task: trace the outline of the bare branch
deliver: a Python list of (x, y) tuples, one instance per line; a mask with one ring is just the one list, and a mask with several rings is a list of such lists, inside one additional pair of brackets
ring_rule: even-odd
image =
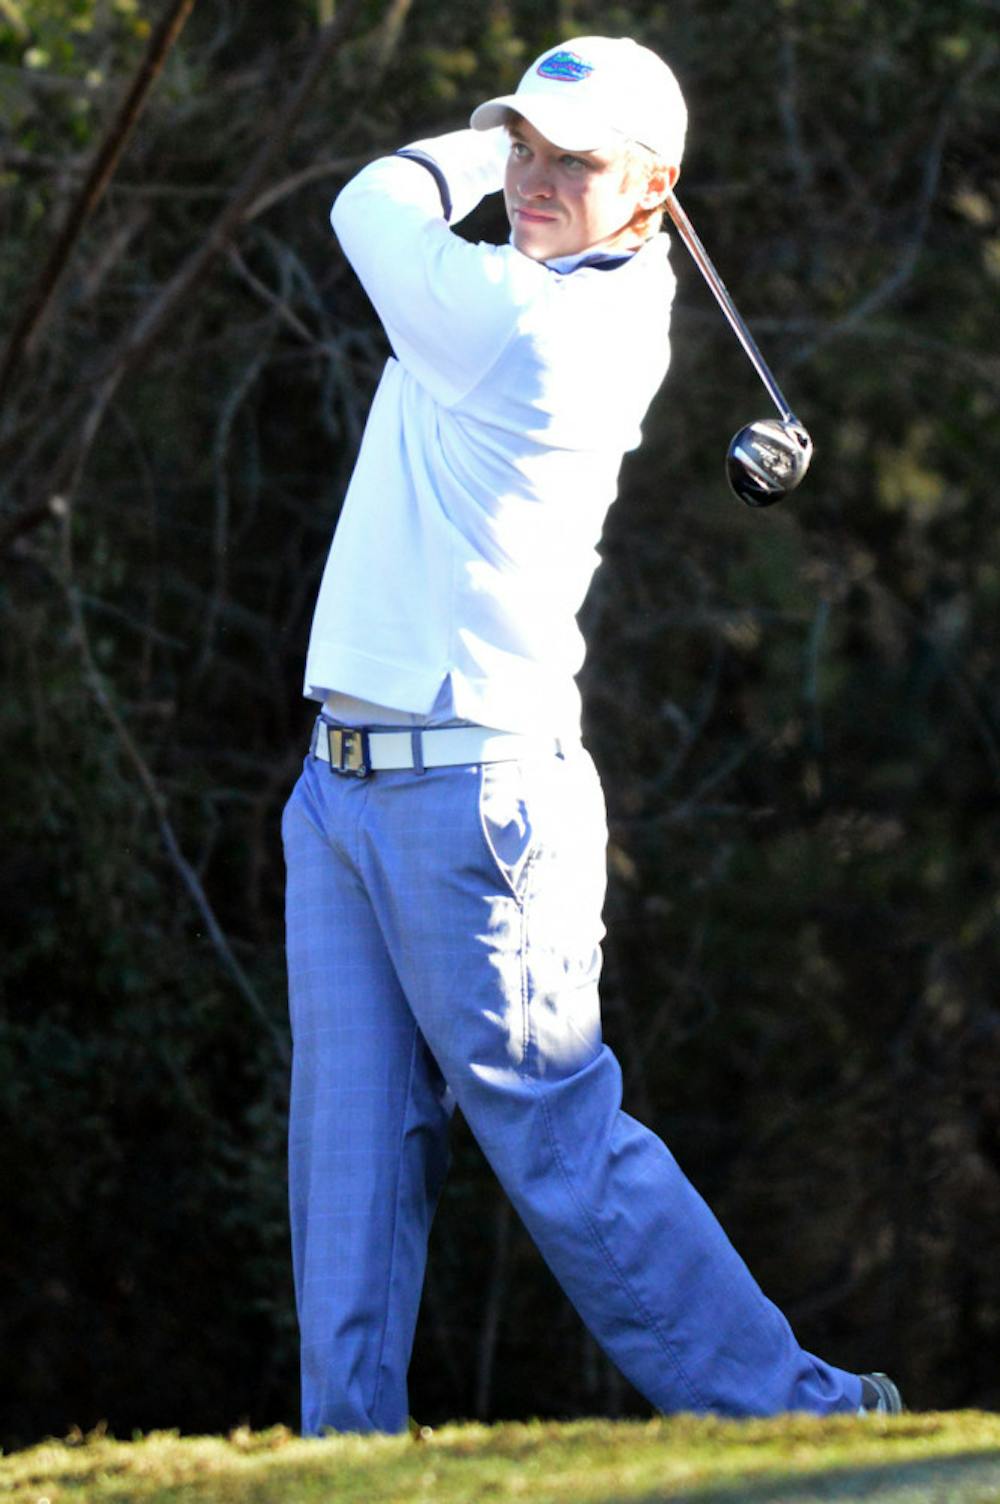
[(167, 854), (202, 919), (212, 946), (243, 998), (270, 1036), (280, 1059), (288, 1060), (288, 1042), (268, 1014), (259, 996), (239, 962), (216, 916), (195, 869), (184, 855), (168, 812), (167, 802), (147, 762), (118, 711), (93, 655), (79, 590), (75, 583), (72, 550), (72, 513), (67, 505), (59, 509), (62, 522), (62, 582), (87, 683), (95, 702), (109, 724), (126, 759), (131, 766), (153, 813)]
[(804, 146), (799, 104), (800, 95), (797, 51), (794, 31), (789, 25), (783, 29), (781, 52), (782, 68), (782, 81), (777, 96), (778, 107), (788, 146), (788, 150), (797, 181), (799, 192), (804, 195), (811, 189), (815, 177), (813, 165)]
[[(97, 391), (83, 430), (74, 471), (77, 479), (82, 472), (82, 463), (99, 430), (111, 398), (126, 373), (142, 362), (186, 299), (204, 277), (215, 257), (224, 250), (258, 195), (276, 156), (285, 144), (328, 65), (360, 11), (363, 0), (348, 0), (333, 22), (323, 31), (307, 66), (242, 179), (197, 249), (193, 251), (147, 310), (126, 333), (108, 361), (104, 377), (98, 378)], [(0, 550), (11, 537), (20, 536), (42, 524), (50, 516), (47, 497), (10, 519), (0, 538)]]
[(85, 224), (102, 198), (147, 101), (150, 92), (193, 7), (195, 0), (170, 0), (167, 10), (152, 34), (145, 56), (122, 105), (103, 141), (82, 188), (71, 208), (63, 227), (13, 329), (0, 369), (0, 404), (4, 398), (18, 365), (29, 350), (32, 339), (63, 275)]
[(380, 148), (364, 154), (328, 159), (311, 165), (298, 171), (262, 192), (247, 208), (244, 220), (249, 221), (264, 213), (276, 203), (313, 182), (329, 176), (337, 176), (355, 171), (382, 154)]
[(283, 148), (331, 59), (361, 9), (362, 0), (349, 0), (320, 38), (311, 58), (284, 108), (267, 134), (262, 146), (201, 244), (187, 259), (147, 312), (127, 334), (110, 361), (112, 367), (130, 368), (141, 361), (176, 313), (181, 303), (200, 282), (217, 255), (224, 250), (255, 200), (276, 157)]
[(223, 404), (218, 422), (213, 457), (216, 496), (215, 519), (213, 531), (214, 583), (203, 626), (201, 651), (193, 671), (193, 684), (199, 684), (209, 669), (219, 620), (223, 610), (228, 586), (228, 565), (230, 518), (230, 498), (227, 467), (229, 446), (233, 426), (240, 409), (259, 377), (269, 355), (269, 344), (258, 349)]
[(933, 205), (936, 199), (943, 159), (955, 114), (955, 98), (961, 89), (992, 68), (997, 61), (998, 49), (991, 47), (983, 50), (960, 81), (953, 95), (941, 109), (925, 158), (922, 190), (919, 197), (913, 229), (894, 269), (848, 313), (830, 325), (815, 339), (795, 352), (786, 364), (793, 366), (808, 358), (821, 346), (845, 333), (852, 332), (897, 296), (914, 275), (927, 234)]
[(319, 342), (280, 296), (276, 294), (252, 272), (234, 246), (227, 253), (230, 264), (238, 275), (262, 302), (272, 309), (281, 321), (304, 343), (310, 347), (318, 347)]

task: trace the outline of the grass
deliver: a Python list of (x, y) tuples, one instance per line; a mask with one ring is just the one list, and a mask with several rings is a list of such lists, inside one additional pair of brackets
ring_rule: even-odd
[(536, 1504), (709, 1504), (813, 1504), (827, 1500), (877, 1500), (881, 1504), (983, 1504), (1000, 1500), (1000, 1416), (967, 1411), (876, 1419), (786, 1417), (775, 1421), (738, 1423), (679, 1417), (644, 1423), (581, 1422), (451, 1426), (415, 1437), (339, 1437), (305, 1442), (281, 1428), (259, 1433), (239, 1430), (224, 1438), (155, 1433), (126, 1444), (100, 1434), (44, 1444), (0, 1459), (0, 1498), (18, 1504), (322, 1504), (492, 1504), (524, 1500)]

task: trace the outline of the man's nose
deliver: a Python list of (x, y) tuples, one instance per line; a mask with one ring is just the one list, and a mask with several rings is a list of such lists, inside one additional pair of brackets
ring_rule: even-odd
[(551, 196), (553, 191), (551, 175), (546, 165), (536, 160), (528, 164), (518, 181), (518, 191), (520, 196), (525, 199), (538, 197), (547, 198)]

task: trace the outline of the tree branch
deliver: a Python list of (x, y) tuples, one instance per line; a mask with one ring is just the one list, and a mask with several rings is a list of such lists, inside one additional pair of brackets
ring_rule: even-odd
[[(95, 397), (85, 422), (78, 453), (84, 457), (94, 442), (109, 404), (123, 377), (143, 360), (185, 300), (202, 279), (216, 256), (224, 250), (259, 194), (271, 166), (287, 140), (336, 51), (362, 7), (362, 0), (350, 0), (321, 35), (309, 62), (265, 140), (224, 209), (220, 212), (203, 241), (189, 256), (146, 311), (127, 332), (108, 361), (103, 376), (97, 376)], [(52, 515), (47, 497), (12, 517), (3, 529), (0, 550), (11, 540), (33, 530)], [(73, 470), (78, 478), (83, 468), (78, 458)], [(71, 502), (74, 487), (64, 494)]]
[(235, 955), (213, 909), (196, 871), (184, 855), (168, 812), (167, 802), (149, 765), (118, 711), (94, 657), (78, 588), (75, 582), (72, 549), (72, 522), (69, 507), (53, 507), (62, 520), (62, 583), (68, 604), (75, 638), (82, 662), (86, 681), (97, 705), (107, 721), (127, 761), (131, 765), (155, 818), (168, 857), (179, 876), (204, 924), (210, 941), (219, 959), (245, 1001), (270, 1036), (280, 1060), (288, 1061), (288, 1045), (285, 1036), (270, 1017), (256, 990)]
[(151, 90), (194, 5), (195, 0), (170, 0), (167, 10), (152, 34), (145, 56), (120, 109), (101, 145), (92, 166), (26, 302), (12, 333), (0, 367), (0, 405), (4, 399), (18, 366), (29, 351), (31, 341), (69, 263), (74, 248), (84, 226), (103, 196), (148, 99)]
[(224, 250), (252, 204), (257, 199), (268, 172), (301, 116), (312, 93), (361, 8), (362, 0), (349, 0), (320, 38), (308, 64), (260, 149), (224, 208), (217, 217), (203, 241), (162, 290), (145, 316), (139, 319), (120, 344), (109, 364), (113, 372), (130, 368), (143, 359), (186, 297), (200, 281), (217, 255)]

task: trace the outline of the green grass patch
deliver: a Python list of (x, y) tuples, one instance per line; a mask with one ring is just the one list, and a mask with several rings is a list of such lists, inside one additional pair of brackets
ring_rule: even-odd
[(453, 1426), (409, 1437), (338, 1437), (305, 1442), (282, 1428), (259, 1433), (239, 1430), (224, 1438), (155, 1433), (127, 1444), (99, 1434), (40, 1445), (0, 1459), (0, 1497), (16, 1504), (122, 1504), (345, 1504), (475, 1504), (522, 1500), (537, 1504), (663, 1504), (686, 1500), (727, 1504), (815, 1504), (819, 1500), (874, 1499), (890, 1504), (982, 1504), (1000, 1500), (1000, 1416), (959, 1412), (874, 1419), (792, 1417), (743, 1423), (685, 1417), (619, 1424), (605, 1421)]

